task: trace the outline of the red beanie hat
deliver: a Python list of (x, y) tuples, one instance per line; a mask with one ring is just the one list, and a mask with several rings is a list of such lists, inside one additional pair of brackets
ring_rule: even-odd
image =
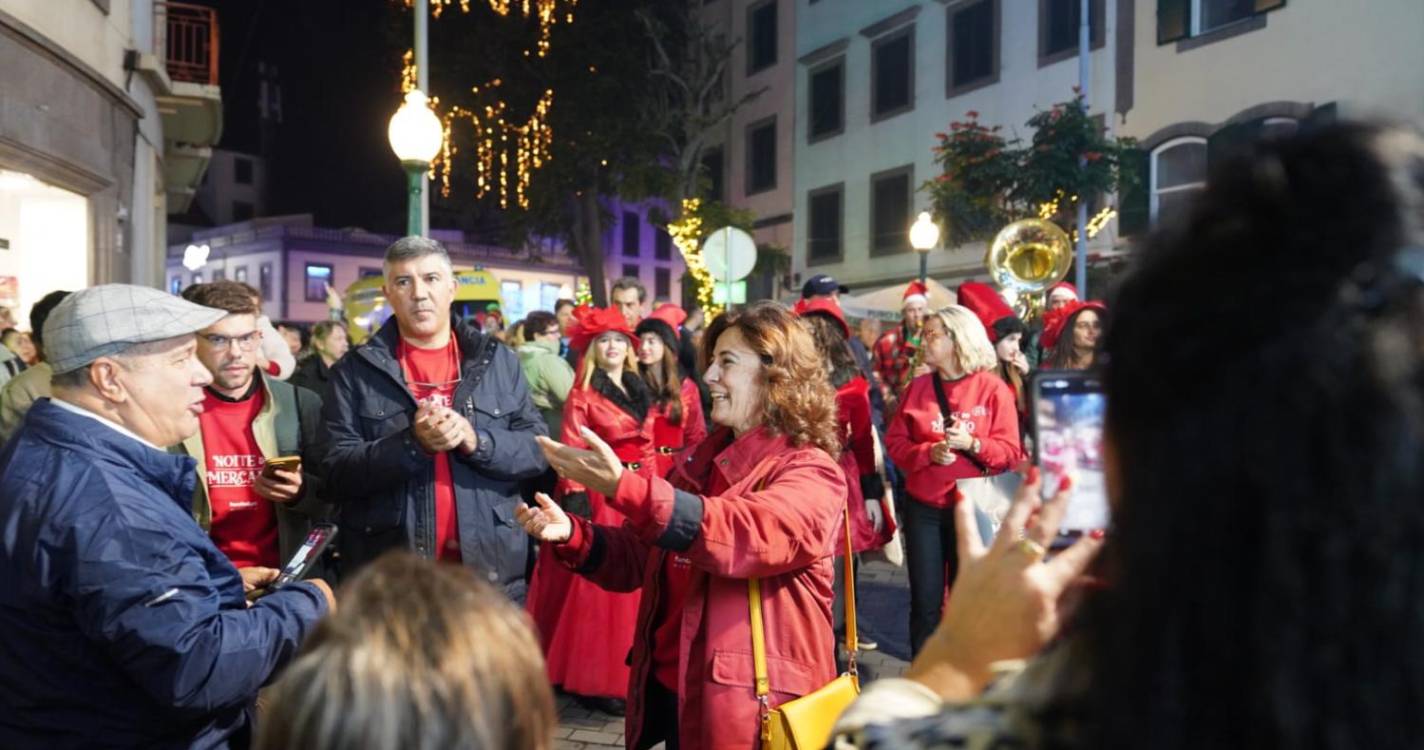
[(655, 319), (664, 321), (673, 331), (680, 339), (679, 327), (687, 320), (688, 315), (682, 308), (672, 303), (664, 303), (644, 319)]
[(1105, 315), (1107, 311), (1105, 304), (1099, 301), (1092, 301), (1084, 302), (1074, 301), (1056, 310), (1048, 311), (1044, 316), (1044, 328), (1041, 340), (1042, 347), (1046, 350), (1054, 348), (1063, 332), (1067, 323), (1071, 319), (1079, 312), (1085, 309), (1092, 309), (1100, 315)]
[(1016, 317), (1014, 312), (993, 288), (981, 282), (967, 281), (959, 286), (957, 294), (958, 304), (972, 311), (981, 321), (991, 342), (996, 342), (998, 338), (995, 324), (1005, 318)]
[(627, 337), (631, 345), (636, 345), (636, 337), (621, 313), (615, 307), (597, 308), (588, 305), (583, 305), (576, 308), (573, 313), (575, 319), (569, 330), (570, 348), (581, 355), (590, 343), (603, 334), (609, 332), (619, 333)]
[(912, 281), (907, 286), (905, 291), (902, 296), (902, 307), (905, 305), (915, 301), (928, 302), (928, 290), (926, 285), (919, 281)]
[(851, 335), (850, 327), (839, 304), (829, 297), (818, 297), (811, 299), (800, 299), (793, 308), (794, 313), (800, 317), (804, 317), (810, 314), (821, 314), (831, 318), (838, 324), (848, 340)]

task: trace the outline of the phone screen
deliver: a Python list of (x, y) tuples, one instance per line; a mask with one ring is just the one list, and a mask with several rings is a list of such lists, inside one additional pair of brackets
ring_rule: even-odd
[(1074, 536), (1088, 530), (1108, 528), (1111, 513), (1107, 503), (1102, 448), (1106, 400), (1098, 377), (1079, 371), (1065, 372), (1043, 371), (1034, 380), (1035, 460), (1042, 477), (1042, 492), (1045, 499), (1054, 495), (1064, 474), (1072, 476), (1072, 493), (1060, 530), (1060, 538)]
[(309, 563), (316, 554), (325, 547), (334, 531), (334, 526), (323, 524), (312, 528), (301, 546), (283, 568), (281, 577), (294, 580), (299, 579), (304, 574)]

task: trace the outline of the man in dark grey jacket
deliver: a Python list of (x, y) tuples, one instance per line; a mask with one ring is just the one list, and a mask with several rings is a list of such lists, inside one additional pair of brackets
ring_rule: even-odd
[(335, 365), (331, 372), (331, 397), (323, 407), (330, 440), (323, 464), (328, 499), (337, 505), (342, 531), (338, 537), (345, 576), (391, 548), (406, 548), (426, 558), (458, 561), (481, 572), (515, 601), (523, 602), (533, 549), (514, 517), (522, 481), (540, 475), (547, 466), (534, 437), (548, 433), (531, 399), (516, 354), (473, 326), (456, 325), (449, 312), (457, 284), (447, 252), (439, 243), (420, 237), (406, 237), (392, 244), (386, 251), (383, 290), (393, 314), (371, 339)]

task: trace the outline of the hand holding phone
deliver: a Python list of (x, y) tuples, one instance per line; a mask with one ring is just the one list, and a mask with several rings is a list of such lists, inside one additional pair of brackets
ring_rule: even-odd
[(272, 478), (276, 476), (276, 470), (287, 471), (300, 471), (302, 463), (301, 455), (275, 457), (267, 460), (263, 467), (262, 474), (267, 477)]
[(300, 548), (286, 564), (279, 575), (265, 586), (247, 592), (246, 597), (248, 601), (254, 601), (293, 582), (303, 578), (337, 534), (337, 527), (330, 523), (323, 523), (313, 526)]

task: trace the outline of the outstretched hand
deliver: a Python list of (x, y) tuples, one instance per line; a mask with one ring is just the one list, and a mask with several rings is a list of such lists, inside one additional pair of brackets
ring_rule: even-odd
[(1052, 499), (1040, 504), (1040, 474), (1034, 466), (1030, 471), (992, 544), (986, 548), (977, 531), (973, 502), (960, 498), (955, 510), (959, 571), (941, 623), (905, 675), (938, 691), (946, 700), (968, 700), (983, 690), (991, 676), (990, 666), (995, 662), (1032, 657), (1059, 632), (1064, 616), (1064, 596), (1092, 562), (1104, 543), (1101, 532), (1090, 533), (1048, 561), (1043, 556), (1056, 536), (1072, 492), (1066, 478)]
[(589, 446), (588, 450), (568, 446), (543, 436), (536, 438), (549, 464), (560, 476), (581, 484), (596, 492), (609, 496), (615, 493), (624, 468), (623, 464), (611, 448), (587, 427), (581, 429), (581, 436)]
[(538, 540), (557, 544), (568, 541), (572, 532), (572, 523), (566, 513), (544, 493), (535, 493), (534, 497), (538, 507), (532, 508), (522, 502), (516, 507), (515, 518), (523, 527), (527, 534)]

